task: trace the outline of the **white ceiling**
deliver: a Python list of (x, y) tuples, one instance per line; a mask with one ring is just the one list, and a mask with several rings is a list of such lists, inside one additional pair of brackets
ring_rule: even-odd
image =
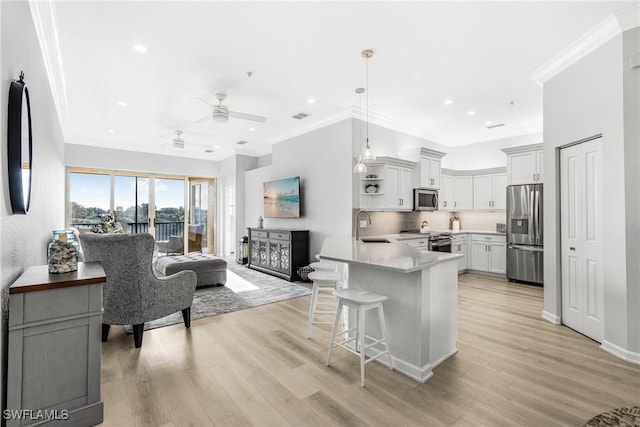
[[(49, 49), (58, 51), (58, 89), (65, 141), (72, 143), (219, 160), (237, 152), (258, 155), (270, 152), (272, 144), (305, 129), (350, 116), (360, 103), (354, 88), (365, 86), (365, 61), (359, 54), (366, 48), (376, 52), (369, 62), (369, 108), (371, 121), (386, 122), (441, 144), (453, 146), (542, 131), (542, 88), (530, 77), (535, 70), (616, 11), (637, 3), (633, 2), (337, 2), (155, 2), (55, 2), (54, 20), (59, 46), (50, 41)], [(224, 88), (229, 93), (225, 104), (232, 110), (268, 117), (265, 124), (230, 118), (228, 123), (196, 122), (212, 110), (194, 96), (216, 103), (214, 93)], [(175, 129), (183, 130), (187, 149), (181, 152), (169, 148)], [(506, 125), (490, 131), (485, 127), (488, 120)], [(302, 121), (291, 118), (301, 111), (312, 114)], [(149, 51), (140, 54), (132, 46), (142, 43)], [(205, 147), (220, 147), (212, 154), (204, 154)], [(235, 144), (242, 139), (249, 143), (241, 147)]]

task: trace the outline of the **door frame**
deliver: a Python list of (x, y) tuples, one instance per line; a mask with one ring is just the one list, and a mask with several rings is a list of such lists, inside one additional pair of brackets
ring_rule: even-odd
[[(563, 177), (562, 150), (581, 144), (601, 139), (601, 149), (600, 154), (601, 158), (600, 171), (600, 185), (604, 192), (603, 174), (604, 166), (603, 160), (604, 150), (604, 141), (602, 133), (585, 138), (560, 146), (556, 147), (555, 152), (556, 178), (555, 182), (556, 192), (556, 204), (555, 204), (557, 224), (556, 229), (556, 264), (559, 268), (556, 269), (556, 283), (561, 284), (556, 289), (558, 313), (556, 323), (569, 327), (564, 322), (564, 304), (563, 297), (565, 284), (563, 280), (564, 270), (565, 266), (563, 262), (563, 244), (562, 235), (563, 231), (562, 224), (562, 205), (563, 201), (562, 184)], [(599, 341), (604, 341), (604, 325), (605, 321), (604, 312), (604, 288), (603, 290), (602, 336)], [(604, 232), (603, 216), (601, 214), (601, 231)], [(603, 200), (601, 194), (601, 210), (604, 210)], [(604, 264), (604, 253), (600, 261)], [(583, 330), (578, 332), (584, 334)]]

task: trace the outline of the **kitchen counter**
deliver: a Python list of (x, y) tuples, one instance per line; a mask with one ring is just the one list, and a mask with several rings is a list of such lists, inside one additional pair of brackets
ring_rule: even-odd
[[(365, 265), (372, 268), (389, 270), (403, 273), (407, 273), (429, 268), (437, 264), (461, 257), (463, 255), (440, 252), (434, 252), (412, 248), (400, 241), (419, 237), (413, 237), (403, 238), (407, 235), (381, 235), (375, 237), (388, 240), (392, 243), (366, 243), (347, 237), (330, 237), (326, 239), (321, 252), (320, 257), (324, 259), (354, 264)], [(400, 238), (393, 236), (402, 236)]]
[[(416, 249), (404, 243), (365, 243), (349, 237), (328, 237), (324, 242), (319, 259), (346, 263), (348, 267), (347, 287), (362, 289), (384, 295), (390, 298), (383, 303), (394, 369), (419, 382), (426, 382), (433, 374), (433, 368), (457, 352), (456, 344), (457, 334), (457, 259), (463, 255)], [(367, 324), (367, 336), (379, 337), (378, 323), (372, 318)], [(347, 329), (356, 323), (355, 313), (350, 312), (347, 321)], [(387, 365), (386, 357), (376, 361)], [(385, 235), (391, 242), (395, 236)]]
[(504, 232), (499, 232), (488, 230), (472, 230), (463, 229), (456, 231), (451, 230), (447, 230), (437, 231), (440, 232), (447, 231), (452, 233), (452, 235), (469, 233), (470, 234), (480, 234), (501, 235), (506, 235), (506, 233)]

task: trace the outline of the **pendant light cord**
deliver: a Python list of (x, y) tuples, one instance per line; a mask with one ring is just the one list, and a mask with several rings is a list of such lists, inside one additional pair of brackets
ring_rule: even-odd
[(366, 110), (367, 108), (366, 117), (367, 122), (366, 133), (366, 145), (368, 149), (369, 147), (369, 106), (368, 101), (369, 95), (368, 74), (368, 65), (369, 59), (367, 56), (366, 61), (366, 78), (365, 82), (366, 90)]

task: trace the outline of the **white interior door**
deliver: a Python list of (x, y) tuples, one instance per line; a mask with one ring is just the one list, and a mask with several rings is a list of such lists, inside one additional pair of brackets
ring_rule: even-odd
[(604, 290), (602, 256), (603, 250), (602, 227), (602, 137), (561, 149), (561, 236), (562, 292), (562, 323), (599, 342), (603, 340), (603, 330)]

